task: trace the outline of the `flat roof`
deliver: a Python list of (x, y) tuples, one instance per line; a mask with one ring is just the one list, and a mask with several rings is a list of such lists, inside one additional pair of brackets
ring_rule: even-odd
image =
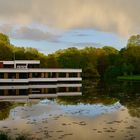
[(13, 61), (0, 61), (1, 62), (4, 64), (40, 64), (40, 60), (17, 60)]
[(6, 69), (8, 68), (0, 68), (0, 72), (8, 72), (12, 73), (17, 72), (22, 73), (37, 72), (61, 72), (59, 73), (64, 72), (71, 72), (69, 73), (78, 72), (82, 72), (82, 69), (66, 69), (60, 68), (62, 69), (57, 69), (53, 68), (55, 69), (45, 68), (31, 68), (33, 69), (27, 68), (28, 69), (24, 68), (26, 69), (21, 69), (15, 68), (17, 69), (12, 68)]

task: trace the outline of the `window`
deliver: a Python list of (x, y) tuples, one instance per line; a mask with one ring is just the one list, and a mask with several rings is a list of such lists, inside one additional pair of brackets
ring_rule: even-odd
[(53, 73), (51, 72), (48, 73), (48, 78), (56, 78), (56, 73), (54, 71)]
[(16, 73), (8, 73), (8, 78), (15, 79), (16, 77)]
[(77, 92), (78, 90), (78, 88), (76, 87), (69, 87), (69, 92)]
[(66, 77), (66, 73), (59, 73), (59, 77), (63, 77), (61, 78)]
[(16, 95), (16, 89), (9, 89), (8, 91), (8, 95), (12, 95), (10, 96), (15, 95)]
[(4, 77), (4, 73), (0, 73), (0, 79), (3, 79)]
[(78, 73), (69, 73), (69, 77), (77, 77)]
[(28, 77), (28, 73), (19, 73), (19, 79), (27, 79)]
[(19, 94), (22, 95), (28, 95), (28, 90), (26, 89), (19, 89)]
[(56, 88), (49, 88), (48, 90), (48, 94), (49, 93), (55, 94), (56, 92)]
[(12, 64), (6, 64), (2, 66), (5, 68), (14, 68), (14, 65)]
[(64, 87), (59, 87), (58, 90), (60, 92), (66, 92), (66, 88)]
[(32, 78), (40, 78), (41, 77), (41, 73), (32, 73)]
[(40, 67), (39, 64), (28, 64), (28, 68), (39, 68)]
[(0, 96), (3, 95), (4, 95), (4, 90), (2, 89), (0, 89)]

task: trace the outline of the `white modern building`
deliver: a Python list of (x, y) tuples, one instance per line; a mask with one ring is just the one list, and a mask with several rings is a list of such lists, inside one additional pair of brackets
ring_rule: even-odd
[(49, 95), (59, 96), (64, 95), (81, 95), (81, 90), (82, 86), (81, 81), (82, 83), (82, 79), (81, 75), (82, 71), (81, 69), (57, 69), (39, 68), (40, 62), (41, 61), (31, 60), (18, 60), (14, 61), (0, 61), (0, 98), (14, 97), (18, 95), (22, 95), (22, 97), (27, 96), (31, 98), (41, 97), (45, 97)]
[(20, 83), (24, 84), (40, 82), (42, 83), (55, 82), (78, 82), (82, 81), (81, 75), (82, 71), (81, 69), (55, 69), (39, 68), (40, 62), (41, 61), (31, 60), (17, 60), (15, 61), (0, 61), (0, 84), (9, 83), (7, 84), (14, 83)]

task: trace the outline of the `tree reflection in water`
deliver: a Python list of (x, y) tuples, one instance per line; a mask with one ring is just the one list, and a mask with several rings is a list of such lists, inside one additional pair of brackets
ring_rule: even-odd
[[(119, 101), (123, 106), (127, 107), (129, 113), (132, 117), (136, 117), (140, 118), (140, 89), (139, 87), (140, 83), (138, 82), (124, 82), (110, 83), (108, 84), (104, 82), (95, 81), (91, 80), (83, 80), (82, 95), (83, 96), (72, 96), (58, 97), (55, 99), (56, 101), (58, 104), (69, 105), (76, 105), (80, 103), (85, 104), (102, 104), (107, 106), (110, 105), (114, 104)], [(17, 106), (21, 105), (21, 103), (13, 102), (0, 102), (0, 120), (6, 119), (9, 116), (10, 110)], [(53, 99), (52, 99), (49, 100), (55, 100)]]
[(1, 103), (0, 101), (0, 120), (3, 120), (9, 117), (10, 111), (12, 109), (16, 107), (16, 106), (23, 105), (22, 103), (10, 102), (6, 101), (2, 101)]
[(84, 80), (82, 86), (83, 84), (82, 89), (82, 96), (76, 96), (78, 97), (73, 96), (73, 97), (68, 96), (64, 97), (59, 97), (56, 99), (57, 103), (61, 104), (70, 105), (76, 105), (80, 103), (85, 104), (97, 104), (101, 103), (105, 105), (110, 105), (116, 103), (118, 100), (115, 98), (110, 97), (109, 94), (105, 94), (103, 93), (103, 89), (98, 86), (100, 85), (99, 81)]
[(61, 104), (70, 105), (68, 104), (75, 105), (76, 105), (80, 103), (87, 104), (97, 104), (101, 103), (104, 105), (110, 105), (115, 103), (119, 101), (123, 106), (127, 107), (128, 110), (130, 115), (133, 117), (140, 117), (140, 90), (139, 85), (140, 87), (140, 82), (125, 82), (127, 81), (122, 82), (118, 82), (108, 83), (96, 81), (89, 80), (85, 80), (84, 79), (83, 84), (82, 96), (74, 97), (59, 97), (56, 99), (57, 103)]

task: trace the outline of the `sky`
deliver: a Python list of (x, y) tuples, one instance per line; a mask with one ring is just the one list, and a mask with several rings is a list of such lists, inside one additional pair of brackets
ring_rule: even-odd
[(82, 48), (86, 46), (102, 47), (108, 45), (120, 49), (126, 46), (128, 38), (132, 35), (139, 34), (140, 32), (140, 18), (139, 14), (140, 10), (140, 0), (0, 0), (0, 32), (7, 34), (10, 38), (11, 43), (17, 46), (32, 47), (37, 48), (41, 52), (47, 54), (55, 52), (57, 50), (66, 48), (71, 47), (75, 47)]

